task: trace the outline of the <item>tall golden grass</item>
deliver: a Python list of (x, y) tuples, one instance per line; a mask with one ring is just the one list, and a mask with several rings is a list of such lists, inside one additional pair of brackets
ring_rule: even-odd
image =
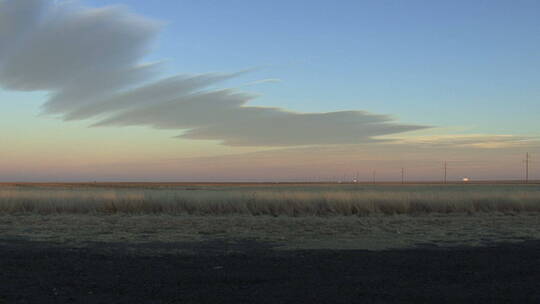
[(48, 214), (150, 214), (197, 215), (224, 215), (316, 216), (367, 216), (371, 214), (386, 214), (462, 213), (497, 212), (540, 212), (540, 190), (536, 187), (504, 187), (500, 186), (438, 187), (421, 186), (415, 187), (365, 187), (361, 188), (345, 187), (267, 187), (253, 188), (232, 187), (158, 188), (138, 188), (40, 187), (27, 187), (5, 186), (0, 188), (0, 214), (24, 214), (29, 213)]

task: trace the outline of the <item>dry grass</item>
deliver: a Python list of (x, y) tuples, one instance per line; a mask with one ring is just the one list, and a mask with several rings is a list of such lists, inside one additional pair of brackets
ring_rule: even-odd
[(308, 186), (304, 185), (288, 186), (279, 185), (241, 186), (208, 185), (152, 187), (111, 187), (106, 185), (102, 187), (47, 185), (2, 185), (0, 189), (0, 214), (155, 214), (213, 216), (221, 215), (284, 216), (296, 217), (303, 216), (366, 216), (376, 214), (385, 214), (470, 213), (502, 212), (506, 213), (529, 212), (540, 212), (540, 189), (536, 186), (503, 185), (433, 186), (426, 185), (400, 186), (317, 185)]
[[(33, 241), (61, 246), (76, 247), (94, 247), (101, 243), (136, 245), (134, 252), (144, 254), (159, 254), (155, 250), (165, 253), (174, 253), (177, 247), (172, 244), (190, 243), (208, 240), (222, 240), (231, 243), (243, 240), (255, 240), (271, 244), (282, 249), (365, 249), (374, 250), (413, 247), (420, 244), (444, 247), (463, 246), (482, 246), (500, 242), (518, 242), (531, 239), (540, 239), (540, 217), (535, 213), (520, 213), (512, 216), (492, 212), (471, 214), (440, 214), (434, 213), (415, 216), (403, 215), (375, 215), (363, 217), (349, 216), (320, 217), (316, 216), (295, 217), (249, 216), (224, 216), (132, 215), (116, 214), (103, 216), (76, 214), (41, 215), (37, 214), (17, 215), (0, 215), (0, 244), (17, 240)], [(137, 246), (148, 244), (147, 250)]]

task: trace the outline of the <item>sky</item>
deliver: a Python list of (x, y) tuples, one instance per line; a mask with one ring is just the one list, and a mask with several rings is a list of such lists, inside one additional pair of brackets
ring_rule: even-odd
[(56, 0), (0, 0), (0, 181), (259, 181), (372, 179), (374, 170), (378, 180), (398, 180), (403, 167), (409, 180), (441, 180), (443, 161), (448, 161), (450, 179), (523, 179), (525, 152), (531, 155), (530, 178), (540, 178), (538, 159), (540, 152), (540, 2), (536, 1), (228, 1)]

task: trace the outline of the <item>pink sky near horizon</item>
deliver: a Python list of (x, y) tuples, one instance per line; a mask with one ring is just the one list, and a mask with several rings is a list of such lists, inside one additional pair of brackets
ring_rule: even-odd
[[(378, 181), (397, 181), (401, 179), (401, 168), (405, 169), (407, 181), (440, 181), (443, 177), (443, 162), (448, 161), (448, 180), (456, 181), (468, 176), (472, 180), (518, 180), (524, 178), (524, 160), (526, 152), (530, 152), (531, 156), (540, 155), (539, 146), (492, 148), (432, 146), (390, 143), (336, 146), (328, 147), (305, 147), (268, 150), (220, 155), (179, 157), (158, 157), (151, 153), (134, 158), (110, 155), (100, 158), (82, 158), (77, 155), (49, 157), (45, 159), (28, 155), (22, 158), (0, 158), (0, 181), (162, 181), (293, 181), (350, 180), (358, 174), (359, 181), (371, 181), (374, 170)], [(539, 166), (531, 161), (529, 177), (533, 179), (540, 177)]]

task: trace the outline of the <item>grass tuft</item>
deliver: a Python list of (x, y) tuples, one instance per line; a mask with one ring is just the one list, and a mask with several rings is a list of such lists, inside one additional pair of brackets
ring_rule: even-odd
[(243, 187), (239, 186), (207, 187), (203, 186), (186, 188), (178, 187), (151, 188), (137, 187), (80, 187), (0, 186), (0, 214), (158, 214), (212, 216), (230, 215), (277, 216), (299, 217), (306, 216), (368, 216), (372, 214), (387, 215), (441, 213), (482, 213), (501, 212), (506, 213), (529, 212), (540, 212), (540, 191), (537, 187), (486, 185), (464, 186), (398, 186), (386, 187), (317, 185), (292, 187), (280, 186)]

